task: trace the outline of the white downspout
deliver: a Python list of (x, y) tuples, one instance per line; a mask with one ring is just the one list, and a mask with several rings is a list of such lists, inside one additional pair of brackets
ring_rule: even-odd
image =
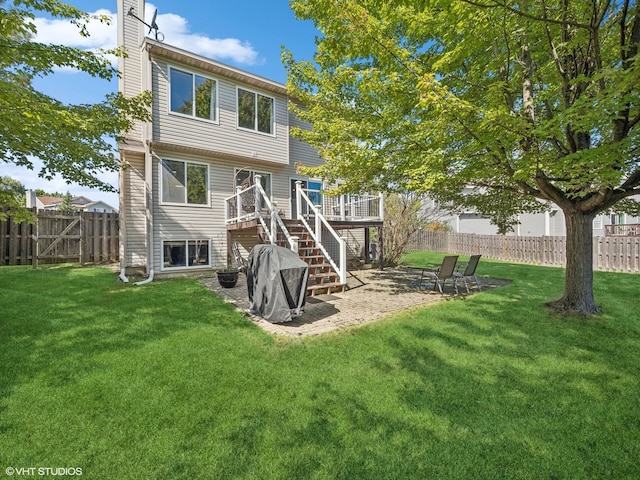
[[(123, 202), (120, 193), (124, 191), (124, 176), (122, 170), (122, 164), (119, 173), (119, 231), (119, 252), (120, 270), (119, 279), (124, 283), (128, 283), (129, 280), (125, 273), (126, 255), (126, 251), (125, 247), (126, 243), (126, 214), (124, 213), (126, 210), (126, 205), (123, 209)], [(121, 162), (123, 162), (122, 154), (121, 156)]]

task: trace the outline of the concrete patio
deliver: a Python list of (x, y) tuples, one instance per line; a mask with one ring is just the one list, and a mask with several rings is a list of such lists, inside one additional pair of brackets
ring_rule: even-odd
[[(265, 330), (276, 335), (295, 337), (321, 334), (369, 322), (408, 309), (425, 305), (434, 302), (455, 299), (453, 288), (448, 281), (443, 297), (438, 292), (428, 288), (419, 289), (418, 284), (420, 274), (406, 268), (388, 268), (383, 271), (370, 269), (349, 272), (346, 292), (307, 297), (304, 314), (286, 323), (271, 323), (250, 313), (245, 277), (242, 273), (235, 288), (221, 288), (216, 277), (201, 278), (201, 282), (229, 303), (245, 314), (250, 320)], [(508, 283), (503, 281), (479, 277), (483, 289), (496, 287)], [(466, 291), (460, 281), (458, 290), (466, 295)], [(470, 288), (473, 295), (476, 291), (475, 284)]]

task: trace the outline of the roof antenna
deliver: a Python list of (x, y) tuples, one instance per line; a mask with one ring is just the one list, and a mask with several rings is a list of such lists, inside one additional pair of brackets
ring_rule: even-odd
[(163, 43), (165, 36), (157, 29), (159, 28), (156, 22), (158, 12), (157, 8), (155, 11), (150, 24), (147, 23), (139, 17), (135, 15), (133, 6), (131, 6), (127, 14), (127, 15), (132, 17), (136, 19), (142, 23), (149, 28), (149, 35), (153, 30), (155, 39)]

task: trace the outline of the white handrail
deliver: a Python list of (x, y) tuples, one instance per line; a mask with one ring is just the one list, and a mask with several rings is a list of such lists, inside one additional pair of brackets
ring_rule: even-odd
[[(295, 238), (291, 236), (291, 235), (275, 208), (267, 196), (260, 182), (260, 175), (254, 175), (256, 191), (260, 194), (255, 196), (256, 200), (255, 212), (258, 219), (269, 236), (270, 242), (274, 245), (277, 241), (276, 223), (279, 226), (288, 242), (291, 250), (298, 254), (298, 244)], [(271, 223), (270, 228), (267, 227), (260, 211), (260, 199), (262, 199), (270, 213)]]
[[(346, 283), (346, 277), (347, 273), (346, 264), (346, 243), (345, 239), (339, 236), (302, 189), (302, 182), (297, 180), (296, 185), (297, 215), (297, 219), (302, 221), (316, 243), (317, 246), (338, 274), (341, 283)], [(338, 264), (326, 249), (323, 244), (320, 229), (321, 223), (338, 243), (340, 250)], [(308, 211), (313, 212), (315, 218), (315, 226), (312, 228), (302, 214), (302, 201), (305, 201)]]

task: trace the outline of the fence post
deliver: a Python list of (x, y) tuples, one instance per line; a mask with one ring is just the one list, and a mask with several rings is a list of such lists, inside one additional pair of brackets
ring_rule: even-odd
[(37, 207), (33, 207), (32, 211), (35, 217), (35, 221), (33, 227), (32, 234), (31, 239), (32, 237), (32, 268), (37, 270), (38, 266), (39, 244), (39, 220), (38, 216)]

